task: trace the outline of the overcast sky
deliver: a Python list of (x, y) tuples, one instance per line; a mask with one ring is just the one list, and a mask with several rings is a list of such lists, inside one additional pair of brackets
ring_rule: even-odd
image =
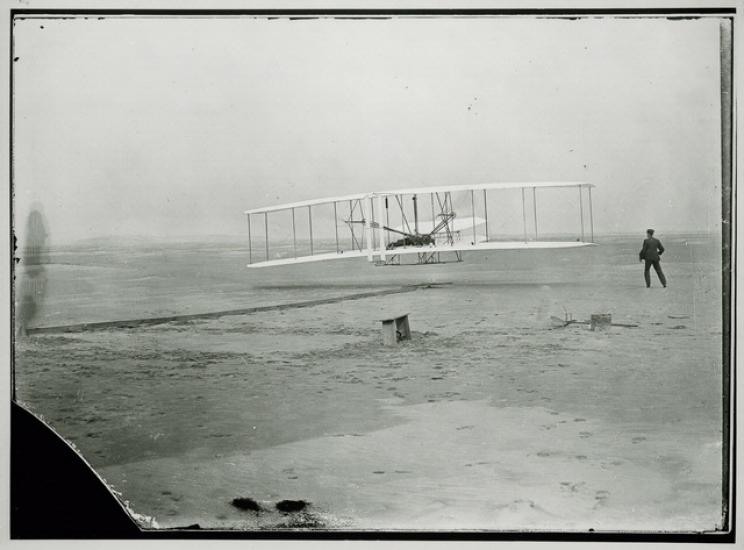
[(718, 230), (720, 223), (720, 96), (718, 20), (641, 19), (538, 20), (529, 18), (403, 18), (391, 20), (273, 20), (250, 18), (96, 18), (72, 20), (27, 19), (15, 26), (15, 192), (18, 220), (39, 200), (56, 241), (111, 235), (237, 234), (246, 231), (243, 210), (285, 202), (399, 187), (508, 181), (581, 180), (593, 183), (595, 230), (602, 233), (657, 231)]

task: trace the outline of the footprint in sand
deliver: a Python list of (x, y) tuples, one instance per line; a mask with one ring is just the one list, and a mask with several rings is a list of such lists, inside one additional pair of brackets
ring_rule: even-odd
[(642, 442), (646, 440), (646, 437), (642, 436), (632, 437), (632, 443), (635, 444)]
[(586, 482), (575, 482), (573, 483), (569, 481), (560, 481), (561, 489), (568, 490), (572, 493), (576, 493), (583, 488), (586, 484)]
[(526, 506), (532, 509), (538, 510), (542, 510), (542, 508), (535, 504), (535, 502), (529, 499), (518, 499), (513, 501), (508, 506), (509, 509), (513, 511), (523, 511)]
[(595, 492), (595, 497), (596, 503), (594, 509), (604, 505), (609, 497), (609, 491), (605, 490), (599, 490)]

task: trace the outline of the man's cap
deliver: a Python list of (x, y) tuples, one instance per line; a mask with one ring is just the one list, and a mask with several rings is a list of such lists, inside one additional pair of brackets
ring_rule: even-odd
[(654, 229), (647, 229), (647, 233), (651, 235), (655, 234), (654, 233)]

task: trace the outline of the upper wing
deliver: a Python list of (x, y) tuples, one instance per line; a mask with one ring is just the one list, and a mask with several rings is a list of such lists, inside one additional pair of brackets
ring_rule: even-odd
[(430, 187), (411, 188), (373, 193), (373, 195), (406, 195), (453, 192), (493, 190), (545, 188), (592, 187), (595, 185), (583, 182), (549, 181), (547, 182), (515, 182), (485, 183), (469, 185), (434, 186)]

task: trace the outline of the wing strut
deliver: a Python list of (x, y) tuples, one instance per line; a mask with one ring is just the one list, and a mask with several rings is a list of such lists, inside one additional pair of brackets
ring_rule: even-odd
[(471, 204), (472, 214), (473, 236), (473, 243), (474, 245), (477, 241), (476, 230), (475, 211), (474, 194), (474, 190), (471, 190)]
[(314, 252), (313, 249), (313, 236), (312, 219), (312, 215), (311, 206), (308, 206), (309, 231), (310, 249), (310, 255), (312, 256)]
[(371, 216), (372, 204), (372, 200), (369, 196), (366, 201), (367, 204), (362, 208), (365, 220), (365, 233), (368, 261), (373, 262), (373, 244), (372, 240), (373, 236), (372, 231), (372, 221)]
[(483, 190), (484, 208), (485, 228), (486, 238), (486, 242), (490, 241), (489, 240), (488, 229), (487, 205), (487, 190), (485, 189)]
[(432, 233), (433, 233), (436, 227), (436, 222), (434, 204), (434, 193), (430, 193), (431, 210), (432, 228)]
[[(386, 260), (386, 248), (387, 244), (385, 235), (386, 235), (381, 223), (377, 223), (377, 231), (378, 243), (380, 251), (380, 261), (384, 263)], [(379, 195), (376, 197), (377, 203), (377, 210), (380, 217), (382, 217), (383, 205), (382, 201), (383, 197)]]
[(340, 250), (339, 245), (338, 229), (337, 210), (337, 202), (335, 201), (333, 202), (334, 210), (334, 215), (335, 233), (336, 251), (338, 254)]
[[(370, 223), (372, 228), (374, 229), (376, 224), (375, 219), (375, 203), (374, 199), (370, 197), (368, 203), (371, 209), (371, 219)], [(377, 232), (373, 231), (370, 233), (371, 237), (371, 245), (374, 250), (375, 244), (376, 233)]]
[(418, 215), (417, 200), (417, 196), (414, 194), (412, 198), (413, 202), (414, 216), (414, 233), (418, 235)]
[(269, 259), (269, 247), (268, 226), (268, 212), (266, 212), (265, 215), (265, 237), (266, 257), (267, 262)]
[(292, 219), (293, 239), (293, 243), (294, 257), (297, 258), (297, 252), (296, 235), (295, 214), (295, 208), (291, 208)]
[(249, 264), (253, 263), (252, 262), (252, 254), (251, 233), (250, 214), (247, 214), (248, 235), (249, 247)]
[(527, 234), (526, 218), (526, 214), (525, 195), (524, 188), (522, 188), (521, 191), (522, 201), (523, 223), (524, 239), (525, 243), (528, 241)]
[(352, 200), (349, 200), (349, 221), (348, 225), (350, 230), (351, 242), (351, 247), (352, 251), (355, 250), (354, 245), (356, 244), (361, 251), (361, 246), (358, 242), (355, 235), (353, 225), (352, 226), (353, 220), (353, 214), (355, 206), (356, 206)]
[(579, 191), (580, 222), (581, 228), (581, 241), (585, 240), (584, 239), (584, 227), (583, 208), (583, 204), (582, 187), (580, 186), (578, 187)]
[(386, 195), (385, 199), (385, 203), (386, 221), (386, 226), (390, 226), (389, 215), (389, 211), (388, 198)]
[(402, 224), (404, 224), (408, 232), (408, 234), (411, 234), (411, 230), (410, 225), (405, 215), (403, 202), (399, 195), (395, 195), (396, 200), (399, 206), (401, 214)]
[(589, 205), (590, 227), (590, 232), (591, 242), (594, 242), (593, 223), (592, 201), (591, 191), (591, 187), (588, 187), (589, 195)]

